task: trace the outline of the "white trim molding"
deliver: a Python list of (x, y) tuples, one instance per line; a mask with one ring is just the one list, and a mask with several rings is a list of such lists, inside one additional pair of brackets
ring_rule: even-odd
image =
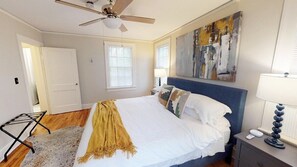
[(82, 109), (91, 109), (93, 105), (95, 102), (93, 103), (82, 104)]
[(28, 26), (33, 29), (39, 32), (40, 34), (42, 31), (28, 23), (21, 19), (15, 16), (4, 10), (0, 8), (0, 12), (1, 12), (15, 20), (21, 23), (26, 25), (27, 26)]

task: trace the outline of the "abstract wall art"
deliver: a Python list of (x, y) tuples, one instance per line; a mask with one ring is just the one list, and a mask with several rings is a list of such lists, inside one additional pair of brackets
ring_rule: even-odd
[(239, 46), (240, 28), (241, 24), (242, 12), (238, 12), (219, 20), (188, 33), (181, 36), (177, 38), (176, 43), (176, 75), (179, 76), (190, 77), (213, 80), (220, 80), (224, 81), (235, 82), (236, 76), (238, 53)]

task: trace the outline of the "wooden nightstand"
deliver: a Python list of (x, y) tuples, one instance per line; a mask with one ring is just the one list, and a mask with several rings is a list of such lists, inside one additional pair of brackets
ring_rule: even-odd
[(243, 132), (236, 135), (235, 134), (235, 138), (237, 138), (236, 150), (235, 161), (235, 167), (289, 167), (294, 166), (292, 167), (297, 167), (297, 148), (287, 144), (285, 149), (278, 149), (271, 146), (265, 143), (264, 140), (267, 136), (265, 135), (260, 138), (256, 137), (250, 140), (246, 139), (248, 132)]

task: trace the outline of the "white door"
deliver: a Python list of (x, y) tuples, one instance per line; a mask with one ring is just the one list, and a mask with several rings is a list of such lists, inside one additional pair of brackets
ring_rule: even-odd
[(77, 64), (76, 51), (75, 49), (54, 48), (44, 47), (43, 46), (42, 51), (44, 62), (45, 70), (48, 89), (49, 101), (51, 112), (52, 114), (56, 114), (70, 111), (81, 110), (81, 99), (79, 81)]

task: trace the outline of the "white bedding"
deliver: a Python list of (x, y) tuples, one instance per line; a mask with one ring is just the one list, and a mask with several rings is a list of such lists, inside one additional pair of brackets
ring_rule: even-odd
[(83, 156), (87, 148), (88, 142), (92, 132), (92, 118), (96, 105), (92, 107), (91, 112), (86, 124), (76, 156), (76, 158), (74, 166), (101, 167), (133, 167), (148, 166), (165, 167), (183, 163), (190, 160), (209, 155), (213, 155), (217, 152), (224, 152), (224, 134), (208, 125), (204, 125), (196, 120), (195, 122), (189, 118), (185, 118), (179, 119), (167, 110), (158, 101), (157, 96), (147, 96), (143, 97), (115, 100), (115, 103), (121, 116), (124, 125), (132, 140), (132, 141), (137, 148), (137, 152), (134, 156), (127, 159), (127, 155), (118, 150), (112, 158), (96, 159), (91, 159), (86, 163), (78, 165), (77, 158)]

